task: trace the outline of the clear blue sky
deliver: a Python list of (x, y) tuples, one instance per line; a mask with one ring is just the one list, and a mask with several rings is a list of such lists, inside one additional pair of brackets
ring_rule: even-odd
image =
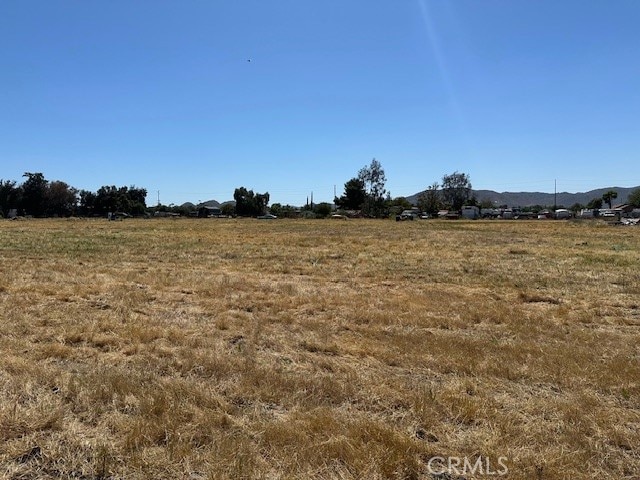
[(334, 184), (340, 196), (344, 184), (375, 157), (384, 166), (392, 196), (412, 195), (455, 170), (469, 173), (474, 188), (504, 191), (552, 191), (556, 179), (559, 191), (583, 191), (606, 186), (640, 185), (640, 0), (173, 0), (1, 0), (0, 5), (0, 178), (18, 180), (25, 171), (44, 173), (48, 180), (63, 180), (76, 187), (96, 191), (101, 185), (134, 185), (149, 189), (148, 204), (155, 204), (158, 189), (163, 204), (231, 199), (235, 186), (270, 192), (272, 202), (303, 204), (312, 190), (316, 201), (332, 201)]

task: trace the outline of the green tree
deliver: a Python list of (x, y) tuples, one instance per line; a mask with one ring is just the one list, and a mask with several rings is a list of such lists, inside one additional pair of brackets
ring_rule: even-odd
[(437, 215), (442, 206), (441, 195), (439, 191), (439, 185), (436, 181), (426, 189), (418, 198), (418, 207), (421, 211), (433, 216)]
[(270, 207), (269, 209), (271, 214), (280, 217), (282, 216), (283, 209), (282, 204), (278, 203), (273, 203)]
[(640, 208), (640, 188), (631, 192), (628, 197), (628, 203), (635, 208)]
[(391, 216), (395, 216), (399, 214), (403, 211), (412, 209), (413, 205), (404, 197), (397, 197), (392, 199), (387, 199), (385, 203), (385, 208)]
[(469, 199), (471, 195), (472, 187), (469, 176), (468, 174), (455, 171), (454, 173), (448, 175), (444, 175), (442, 179), (442, 197), (445, 204), (454, 211), (459, 211), (462, 207)]
[(235, 208), (235, 204), (231, 202), (227, 202), (221, 205), (221, 213), (226, 216), (234, 216), (236, 213)]
[(579, 212), (585, 208), (585, 206), (579, 203), (574, 203), (570, 208), (571, 211), (575, 214), (579, 213)]
[(105, 215), (109, 212), (114, 212), (118, 211), (118, 189), (114, 186), (102, 186), (97, 190), (94, 205), (94, 213), (101, 215)]
[(265, 194), (256, 193), (255, 198), (255, 215), (263, 215), (266, 213), (269, 202), (270, 196), (268, 192), (263, 193)]
[[(190, 203), (187, 203), (179, 205), (173, 205), (170, 212), (179, 214), (180, 216), (187, 217), (198, 214), (198, 210), (197, 210), (196, 206)], [(146, 212), (146, 207), (145, 210)]]
[(363, 207), (363, 214), (373, 217), (378, 217), (384, 215), (384, 206), (386, 191), (385, 187), (386, 181), (386, 176), (381, 163), (374, 158), (369, 165), (362, 168), (358, 173), (358, 179), (362, 181), (365, 189), (366, 195)]
[(86, 190), (80, 190), (78, 194), (79, 200), (79, 214), (85, 216), (92, 216), (95, 210), (96, 197), (96, 193)]
[(47, 215), (50, 215), (63, 217), (72, 215), (75, 212), (78, 205), (78, 192), (75, 188), (71, 187), (66, 183), (61, 181), (53, 181), (48, 184), (48, 187), (46, 193), (46, 211)]
[(140, 215), (145, 213), (146, 209), (146, 198), (148, 193), (146, 189), (133, 186), (127, 187), (122, 187), (124, 195), (128, 198), (129, 210), (126, 212), (134, 215)]
[(6, 217), (11, 209), (17, 209), (20, 204), (20, 195), (21, 191), (19, 187), (17, 187), (17, 182), (8, 180), (0, 180), (0, 216)]
[(240, 216), (250, 216), (254, 214), (255, 208), (255, 195), (252, 190), (248, 190), (244, 187), (239, 187), (234, 190), (234, 194), (233, 196), (236, 203), (236, 214)]
[(234, 199), (236, 203), (235, 211), (238, 216), (256, 216), (264, 214), (269, 203), (269, 199), (270, 197), (268, 192), (263, 194), (253, 192), (253, 190), (248, 190), (244, 187), (235, 188), (234, 195)]
[(587, 207), (589, 209), (593, 209), (597, 210), (602, 208), (603, 203), (603, 199), (601, 198), (593, 198), (588, 202)]
[(618, 195), (616, 191), (612, 190), (610, 190), (605, 193), (602, 196), (603, 201), (607, 203), (610, 210), (612, 207), (612, 201), (617, 198)]
[(324, 218), (325, 218), (331, 214), (332, 210), (332, 206), (331, 204), (326, 202), (322, 202), (314, 206), (313, 212), (315, 213), (317, 217)]
[(279, 203), (271, 204), (270, 211), (272, 214), (282, 218), (294, 218), (298, 216), (300, 212), (297, 208), (288, 204), (287, 205), (283, 205)]
[(344, 186), (344, 194), (339, 198), (335, 198), (334, 202), (339, 208), (347, 210), (360, 210), (365, 202), (366, 196), (365, 183), (360, 179), (356, 177), (346, 182)]
[[(110, 212), (122, 212), (134, 215), (146, 212), (146, 200), (147, 190), (143, 188), (138, 188), (134, 186), (128, 187), (117, 187), (113, 186), (103, 186), (97, 191), (93, 200), (93, 213), (100, 215), (104, 215)], [(83, 195), (85, 200), (93, 199), (80, 191), (80, 202), (82, 208), (83, 200)]]
[(25, 172), (22, 176), (27, 178), (21, 186), (22, 196), (22, 207), (26, 213), (37, 217), (45, 215), (48, 182), (42, 173), (33, 173)]

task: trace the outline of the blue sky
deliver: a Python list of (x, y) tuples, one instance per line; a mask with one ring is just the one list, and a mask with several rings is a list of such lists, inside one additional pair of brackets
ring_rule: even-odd
[(469, 173), (474, 188), (504, 191), (552, 191), (556, 179), (559, 191), (583, 191), (606, 186), (640, 185), (640, 0), (229, 0), (1, 0), (0, 5), (0, 178), (22, 181), (23, 172), (43, 172), (48, 180), (63, 180), (78, 188), (96, 190), (103, 185), (135, 185), (149, 189), (148, 204), (156, 204), (158, 190), (163, 204), (231, 199), (236, 186), (271, 192), (271, 202), (303, 204), (312, 190), (316, 201), (332, 201), (335, 185), (340, 196), (344, 184), (375, 157), (385, 169), (392, 196), (411, 195), (456, 170)]

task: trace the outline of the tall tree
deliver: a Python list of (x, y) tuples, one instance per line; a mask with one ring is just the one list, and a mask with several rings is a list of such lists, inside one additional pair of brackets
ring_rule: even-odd
[(236, 203), (236, 214), (240, 216), (249, 216), (253, 215), (255, 207), (254, 191), (248, 190), (244, 187), (239, 187), (234, 190), (234, 199)]
[(22, 207), (28, 215), (39, 216), (43, 216), (46, 208), (46, 201), (48, 182), (42, 173), (35, 173), (25, 172), (22, 176), (27, 178), (21, 186), (22, 194)]
[(86, 190), (80, 190), (78, 195), (79, 197), (79, 215), (90, 216), (94, 213), (97, 195), (93, 192)]
[(110, 186), (103, 186), (98, 189), (94, 203), (94, 213), (101, 215), (105, 215), (109, 212), (113, 213), (120, 210), (119, 207), (118, 197), (119, 197), (118, 189), (114, 185)]
[(20, 195), (21, 191), (16, 181), (4, 180), (0, 180), (0, 216), (6, 217), (11, 209), (18, 209), (20, 202)]
[(444, 175), (442, 181), (442, 196), (444, 201), (452, 210), (459, 211), (462, 207), (470, 198), (472, 186), (468, 174), (455, 171), (454, 173), (448, 175)]
[(95, 198), (88, 192), (80, 191), (80, 203), (83, 210), (90, 210), (93, 202), (93, 213), (101, 215), (105, 215), (109, 212), (122, 212), (133, 215), (141, 214), (145, 212), (146, 208), (146, 200), (147, 190), (133, 186), (129, 187), (125, 186), (119, 187), (113, 186), (103, 186), (95, 193)]
[(616, 191), (612, 190), (610, 190), (605, 193), (602, 196), (603, 201), (607, 203), (609, 205), (609, 209), (613, 208), (612, 207), (612, 203), (613, 199), (616, 199), (618, 195)]
[(635, 208), (640, 208), (640, 189), (636, 189), (631, 192), (628, 197), (628, 203)]
[(238, 216), (254, 216), (263, 215), (266, 211), (269, 202), (270, 196), (268, 192), (262, 194), (253, 192), (253, 190), (248, 190), (244, 187), (235, 188), (234, 195), (234, 199), (236, 203), (235, 211)]
[(340, 208), (347, 210), (360, 210), (364, 203), (367, 196), (364, 182), (358, 178), (353, 178), (344, 184), (344, 194), (339, 198), (334, 199), (335, 204)]
[(61, 181), (51, 181), (48, 186), (46, 196), (46, 211), (47, 215), (62, 216), (68, 216), (73, 214), (77, 206), (78, 200), (76, 189)]
[(422, 211), (432, 216), (436, 215), (441, 208), (442, 204), (441, 197), (439, 190), (439, 184), (435, 182), (424, 191), (418, 198), (418, 208)]
[(369, 165), (362, 168), (358, 173), (358, 179), (362, 181), (366, 192), (366, 195), (363, 210), (366, 215), (377, 217), (382, 215), (384, 211), (384, 206), (386, 191), (385, 187), (386, 181), (386, 176), (381, 163), (374, 158)]
[(146, 210), (146, 197), (148, 192), (145, 188), (141, 188), (133, 186), (129, 186), (131, 187), (125, 188), (125, 193), (129, 201), (129, 206), (130, 210), (126, 212), (134, 215), (138, 215), (143, 214)]
[(265, 194), (256, 193), (254, 198), (255, 212), (254, 210), (255, 215), (263, 215), (266, 213), (269, 202), (270, 196), (268, 192), (263, 193)]

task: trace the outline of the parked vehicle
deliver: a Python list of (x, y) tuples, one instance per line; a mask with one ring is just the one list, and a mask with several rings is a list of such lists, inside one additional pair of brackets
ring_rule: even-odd
[(404, 210), (400, 214), (396, 216), (396, 221), (414, 220), (415, 219), (419, 218), (419, 212), (416, 210)]
[(569, 219), (573, 217), (573, 213), (569, 210), (565, 209), (556, 209), (554, 213), (554, 218), (559, 219)]

